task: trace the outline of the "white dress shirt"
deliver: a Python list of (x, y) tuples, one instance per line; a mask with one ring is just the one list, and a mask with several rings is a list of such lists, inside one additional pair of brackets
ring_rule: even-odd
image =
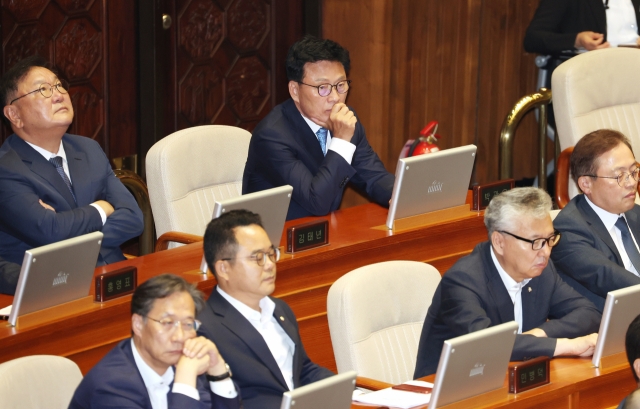
[(518, 325), (518, 334), (522, 333), (523, 320), (522, 309), (522, 301), (521, 296), (522, 288), (526, 286), (531, 279), (526, 279), (519, 283), (514, 280), (501, 266), (496, 257), (492, 247), (490, 247), (490, 251), (493, 262), (507, 290), (514, 305), (514, 318)]
[[(350, 142), (337, 138), (331, 138), (331, 132), (327, 130), (327, 138), (326, 142), (327, 150), (331, 150), (337, 153), (344, 158), (347, 163), (351, 164), (354, 153), (356, 149), (356, 146)], [(317, 133), (321, 126), (314, 123), (314, 122), (302, 115), (303, 118), (310, 127), (313, 132), (317, 138)]]
[[(633, 265), (624, 247), (621, 236), (621, 232), (615, 225), (619, 217), (621, 216), (626, 218), (624, 214), (613, 214), (599, 207), (589, 200), (589, 199), (585, 194), (585, 198), (587, 202), (598, 216), (609, 233), (623, 261), (624, 268), (636, 275), (639, 275), (637, 270)], [(630, 234), (637, 249), (638, 245), (633, 233), (630, 228)]]
[(273, 315), (275, 307), (275, 303), (268, 297), (261, 299), (259, 304), (261, 311), (259, 312), (251, 308), (228, 294), (218, 286), (216, 286), (217, 291), (223, 297), (247, 319), (263, 338), (274, 358), (290, 390), (294, 390), (293, 375), (293, 358), (295, 351), (295, 344), (277, 321)]
[[(71, 178), (66, 154), (61, 140), (59, 149), (57, 153), (52, 153), (45, 149), (31, 143), (24, 141), (28, 144), (35, 150), (43, 156), (47, 161), (51, 158), (58, 156), (62, 157), (62, 162), (64, 171), (70, 182), (73, 186), (73, 182)], [(101, 217), (102, 222), (103, 226), (106, 222), (107, 218), (106, 214), (102, 208), (96, 204), (89, 204), (97, 209)]]
[(607, 40), (613, 48), (621, 45), (636, 45), (636, 41), (638, 37), (638, 28), (633, 4), (631, 0), (609, 0), (606, 12), (607, 34)]

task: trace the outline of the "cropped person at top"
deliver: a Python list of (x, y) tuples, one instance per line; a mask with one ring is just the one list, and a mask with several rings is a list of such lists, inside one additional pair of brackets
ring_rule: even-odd
[(242, 194), (251, 193), (285, 185), (293, 185), (293, 194), (287, 216), (287, 220), (310, 216), (325, 215), (339, 208), (344, 188), (349, 181), (358, 189), (366, 193), (374, 202), (388, 207), (394, 182), (394, 176), (386, 171), (382, 163), (367, 141), (364, 128), (351, 108), (344, 104), (352, 81), (347, 77), (350, 64), (349, 52), (333, 41), (307, 36), (293, 45), (288, 52), (286, 63), (290, 99), (275, 107), (256, 127), (251, 138), (248, 155), (243, 177)]

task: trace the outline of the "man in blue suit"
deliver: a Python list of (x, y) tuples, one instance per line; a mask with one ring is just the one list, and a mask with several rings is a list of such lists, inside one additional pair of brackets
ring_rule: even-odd
[(593, 354), (601, 317), (594, 305), (561, 280), (549, 258), (551, 248), (561, 241), (559, 232), (554, 231), (550, 217), (551, 199), (547, 193), (538, 188), (520, 188), (503, 193), (493, 198), (485, 212), (485, 221), (490, 241), (479, 244), (470, 255), (462, 258), (444, 275), (433, 297), (421, 334), (414, 379), (435, 373), (445, 340), (514, 320), (520, 325), (510, 360), (523, 360), (535, 357), (568, 355), (589, 356)]
[(284, 301), (269, 296), (275, 291), (276, 263), (279, 258), (279, 251), (272, 244), (262, 226), (259, 215), (243, 210), (237, 210), (226, 213), (210, 222), (205, 232), (204, 241), (205, 256), (210, 270), (214, 273), (218, 283), (198, 317), (203, 322), (199, 333), (212, 340), (233, 369), (234, 377), (240, 388), (245, 409), (280, 409), (283, 393), (331, 376), (332, 372), (312, 362), (307, 355), (301, 340), (295, 315), (291, 309)]
[(387, 172), (382, 163), (367, 141), (364, 129), (352, 109), (345, 104), (351, 81), (347, 77), (350, 66), (349, 52), (335, 42), (307, 36), (293, 45), (289, 50), (286, 63), (291, 99), (275, 107), (256, 127), (252, 136), (243, 177), (242, 194), (250, 193), (289, 184), (293, 187), (293, 194), (287, 216), (287, 220), (309, 216), (322, 216), (339, 208), (344, 188), (349, 181), (358, 189), (366, 193), (374, 202), (388, 207), (394, 182), (394, 176)]
[(0, 257), (15, 263), (22, 263), (25, 250), (96, 231), (104, 233), (98, 264), (111, 263), (125, 259), (119, 247), (126, 240), (141, 234), (143, 227), (142, 214), (134, 198), (114, 174), (108, 160), (99, 145), (91, 139), (65, 133), (75, 114), (66, 88), (56, 74), (48, 69), (44, 61), (34, 56), (18, 63), (3, 76), (0, 85), (0, 99), (4, 104), (3, 112), (14, 133), (0, 146)]
[(237, 409), (241, 408), (241, 403), (228, 366), (212, 342), (204, 337), (195, 337), (199, 322), (194, 317), (204, 304), (201, 293), (182, 278), (171, 274), (164, 274), (146, 281), (136, 289), (131, 301), (131, 325), (133, 336), (121, 342), (102, 359), (83, 379), (74, 394), (69, 409)]

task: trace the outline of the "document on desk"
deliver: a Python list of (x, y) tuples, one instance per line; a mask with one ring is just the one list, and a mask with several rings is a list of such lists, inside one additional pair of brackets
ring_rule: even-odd
[[(378, 405), (383, 406), (387, 406), (391, 408), (395, 408), (408, 409), (417, 406), (429, 403), (431, 394), (411, 392), (389, 388), (387, 388), (374, 392), (368, 393), (355, 397), (354, 401), (362, 403)], [(433, 388), (433, 384), (428, 382), (420, 381), (409, 381), (404, 384)]]
[(12, 305), (7, 306), (7, 307), (0, 309), (0, 319), (6, 320), (8, 319), (11, 312), (12, 306)]

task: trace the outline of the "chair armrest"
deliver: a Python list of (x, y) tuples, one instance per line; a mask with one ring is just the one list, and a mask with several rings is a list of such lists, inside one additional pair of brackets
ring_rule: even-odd
[(170, 242), (175, 242), (179, 243), (186, 244), (203, 241), (203, 237), (201, 236), (185, 233), (173, 231), (169, 231), (161, 235), (157, 240), (155, 247), (155, 252), (161, 251), (167, 249)]
[(562, 151), (559, 157), (556, 170), (556, 203), (559, 209), (563, 208), (570, 202), (568, 187), (570, 174), (570, 158), (573, 151), (573, 147), (569, 147)]
[(375, 391), (391, 387), (394, 385), (385, 382), (372, 379), (360, 376), (356, 376), (356, 387), (365, 389)]

